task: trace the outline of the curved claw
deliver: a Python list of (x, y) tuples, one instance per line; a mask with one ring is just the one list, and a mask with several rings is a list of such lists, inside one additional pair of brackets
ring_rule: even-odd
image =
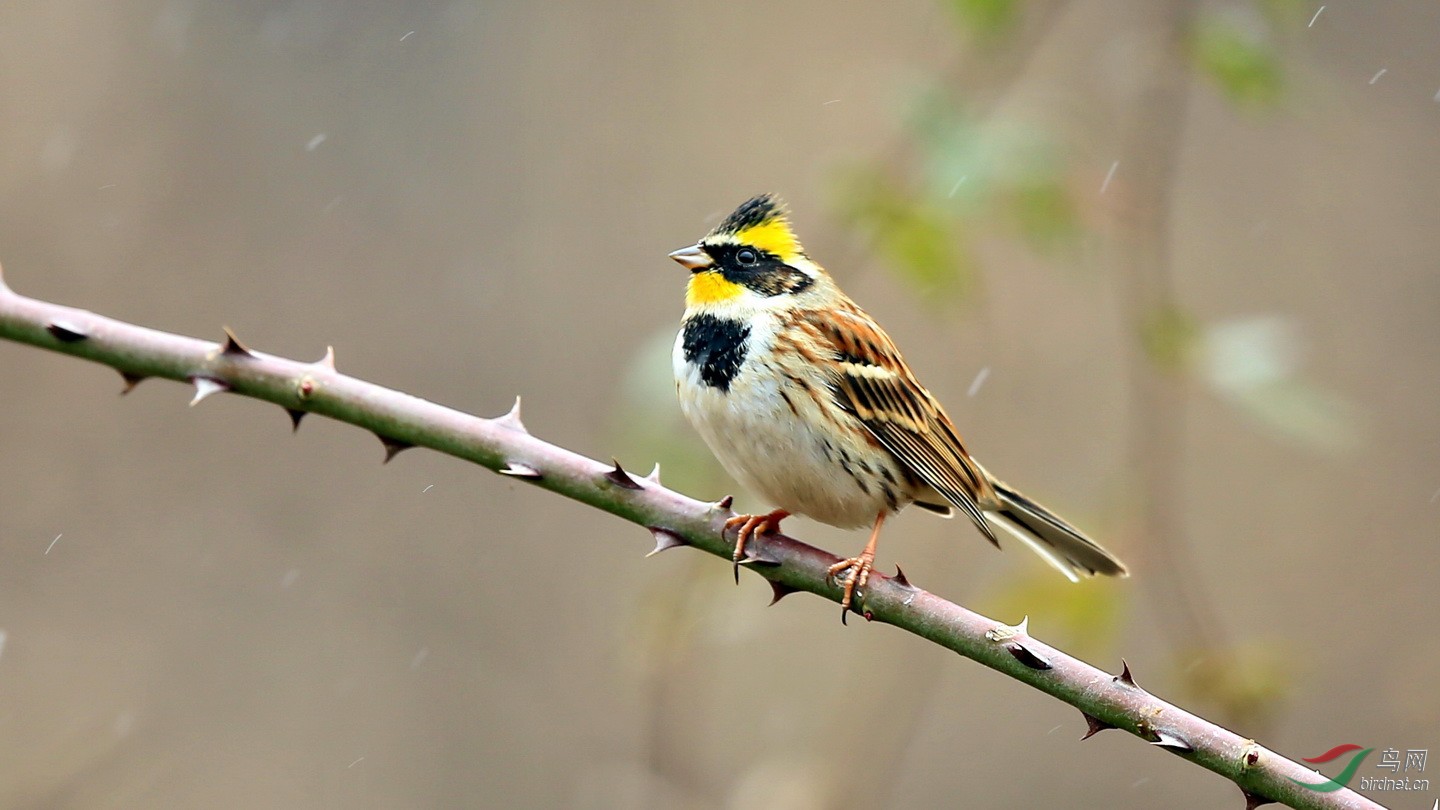
[(735, 581), (739, 582), (740, 563), (743, 558), (747, 544), (757, 532), (763, 536), (771, 536), (779, 532), (781, 520), (790, 515), (787, 511), (778, 509), (769, 513), (760, 515), (736, 515), (726, 520), (724, 526), (725, 531), (738, 526), (737, 536), (732, 558)]
[[(844, 590), (841, 603), (842, 611), (842, 624), (846, 624), (848, 613), (855, 602), (854, 597), (856, 592), (864, 589), (873, 568), (874, 554), (862, 552), (860, 556), (845, 559), (827, 568), (827, 579), (843, 586)], [(848, 571), (843, 577), (839, 575)]]

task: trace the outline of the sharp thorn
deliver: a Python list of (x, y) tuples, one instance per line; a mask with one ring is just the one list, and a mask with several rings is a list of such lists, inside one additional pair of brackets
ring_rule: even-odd
[(1085, 719), (1087, 724), (1087, 732), (1079, 739), (1082, 741), (1086, 740), (1104, 730), (1115, 728), (1116, 727), (1099, 719), (1087, 713), (1082, 711), (1082, 715)]
[(714, 504), (714, 508), (721, 511), (730, 510), (734, 499), (732, 495), (725, 496)]
[(612, 458), (614, 465), (613, 469), (603, 474), (604, 478), (619, 487), (628, 490), (639, 490), (643, 487), (638, 483), (623, 469), (618, 461)]
[(54, 320), (48, 324), (46, 328), (49, 333), (59, 341), (63, 343), (73, 343), (85, 340), (89, 335), (79, 326), (71, 322), (60, 320)]
[(772, 589), (772, 598), (769, 604), (771, 607), (789, 594), (797, 592), (797, 589), (775, 580), (767, 580)]
[(897, 564), (896, 568), (897, 570), (895, 576), (891, 578), (894, 583), (900, 587), (907, 589), (914, 589), (900, 566)]
[(660, 465), (657, 460), (651, 473), (644, 478), (646, 480), (657, 485), (660, 485)]
[(542, 477), (541, 473), (529, 466), (515, 462), (507, 462), (507, 466), (498, 471), (501, 474), (519, 478), (532, 479), (539, 479)]
[(497, 424), (510, 430), (528, 435), (528, 431), (521, 420), (521, 398), (517, 395), (514, 403), (508, 412), (494, 420)]
[(200, 402), (214, 394), (228, 390), (229, 386), (223, 381), (213, 378), (201, 376), (191, 377), (191, 381), (197, 391), (189, 404), (193, 407)]
[(999, 625), (991, 629), (986, 631), (986, 636), (989, 641), (1004, 641), (1019, 636), (1028, 635), (1028, 616), (1027, 614), (1017, 626)]
[(1048, 670), (1053, 667), (1048, 661), (1019, 642), (1011, 642), (1005, 645), (1006, 650), (1026, 667), (1037, 670)]
[(1195, 749), (1188, 742), (1174, 735), (1164, 731), (1157, 731), (1155, 732), (1158, 739), (1149, 743), (1155, 746), (1173, 750), (1182, 753), (1189, 753)]
[(1140, 688), (1134, 679), (1127, 662), (1122, 657), (1122, 674), (1115, 676), (1115, 680), (1134, 688)]
[(137, 386), (147, 378), (145, 376), (124, 372), (120, 372), (124, 383), (122, 390), (119, 395), (123, 396), (131, 392)]
[(328, 346), (325, 355), (319, 360), (315, 364), (326, 368), (332, 371), (336, 370), (335, 353), (333, 346)]
[(1242, 794), (1245, 799), (1245, 810), (1253, 810), (1267, 804), (1275, 803), (1275, 800), (1264, 797), (1250, 791), (1241, 788)]
[(385, 457), (381, 464), (388, 463), (397, 455), (401, 452), (414, 446), (413, 444), (400, 440), (376, 434), (384, 447), (385, 451)]
[(683, 539), (674, 533), (658, 527), (649, 527), (655, 542), (655, 546), (645, 557), (650, 557), (672, 548), (688, 545)]
[(224, 355), (236, 356), (246, 358), (253, 358), (254, 354), (245, 346), (243, 345), (228, 326), (222, 327), (226, 337), (221, 353)]
[(736, 561), (736, 565), (755, 565), (765, 567), (776, 567), (783, 564), (772, 556), (767, 555), (763, 549), (757, 549), (754, 545), (754, 538), (747, 545), (745, 552), (745, 556)]
[(307, 412), (300, 410), (287, 408), (286, 411), (292, 422), (292, 432), (298, 432), (301, 421)]

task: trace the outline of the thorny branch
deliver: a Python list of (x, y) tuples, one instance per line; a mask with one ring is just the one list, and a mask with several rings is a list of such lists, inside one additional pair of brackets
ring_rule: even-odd
[[(486, 420), (338, 373), (332, 352), (310, 364), (251, 351), (227, 330), (223, 342), (213, 343), (128, 324), (82, 310), (26, 298), (8, 289), (0, 275), (0, 338), (91, 360), (119, 371), (128, 390), (151, 376), (184, 382), (194, 386), (192, 405), (216, 393), (229, 392), (273, 403), (287, 410), (297, 429), (305, 413), (319, 414), (369, 430), (384, 444), (386, 461), (405, 448), (421, 446), (473, 462), (609, 512), (647, 528), (655, 539), (654, 553), (686, 544), (729, 561), (732, 546), (721, 529), (732, 513), (729, 498), (711, 504), (663, 488), (656, 473), (637, 479), (618, 465), (594, 461), (531, 436), (520, 420), (519, 403), (506, 415)], [(1232, 780), (1241, 789), (1248, 809), (1274, 801), (1298, 808), (1372, 808), (1380, 806), (1345, 788), (1322, 793), (1297, 784), (1326, 782), (1318, 773), (1154, 696), (1137, 684), (1127, 664), (1118, 676), (1105, 672), (1030, 637), (1025, 622), (1011, 628), (913, 586), (898, 571), (896, 576), (872, 575), (863, 602), (865, 618), (902, 628), (1051, 695), (1079, 709), (1088, 727), (1082, 739), (1116, 727)], [(785, 535), (754, 540), (747, 565), (772, 583), (774, 601), (803, 590), (838, 603), (841, 589), (827, 580), (826, 569), (839, 558)]]

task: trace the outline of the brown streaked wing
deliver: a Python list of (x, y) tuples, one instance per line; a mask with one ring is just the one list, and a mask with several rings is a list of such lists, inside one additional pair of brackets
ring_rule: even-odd
[(994, 501), (996, 496), (984, 472), (970, 459), (955, 428), (931, 394), (918, 383), (889, 336), (862, 311), (857, 308), (807, 312), (801, 316), (819, 342), (832, 350), (837, 361), (833, 390), (838, 405), (855, 415), (887, 450), (894, 454), (914, 475), (968, 515), (991, 542), (1000, 545), (980, 511), (977, 501)]

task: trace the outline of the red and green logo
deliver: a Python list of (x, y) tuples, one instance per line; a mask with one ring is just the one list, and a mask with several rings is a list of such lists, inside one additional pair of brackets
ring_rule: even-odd
[(1302, 761), (1314, 764), (1322, 764), (1331, 762), (1348, 754), (1352, 754), (1349, 761), (1337, 776), (1320, 783), (1308, 783), (1293, 779), (1290, 780), (1303, 787), (1319, 792), (1332, 792), (1347, 786), (1363, 761), (1374, 749), (1352, 744), (1341, 744), (1322, 754), (1311, 758), (1306, 758)]

